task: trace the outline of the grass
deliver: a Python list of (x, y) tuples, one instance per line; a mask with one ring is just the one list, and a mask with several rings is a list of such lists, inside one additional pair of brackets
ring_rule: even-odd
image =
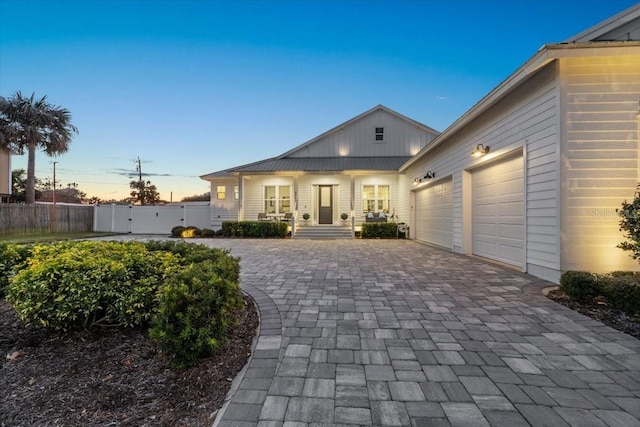
[(57, 241), (80, 239), (118, 235), (118, 233), (104, 232), (66, 232), (54, 233), (49, 232), (45, 233), (0, 235), (0, 242), (24, 244)]

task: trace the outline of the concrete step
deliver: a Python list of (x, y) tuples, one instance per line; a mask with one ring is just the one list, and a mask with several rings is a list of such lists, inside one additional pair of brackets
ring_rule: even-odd
[(350, 227), (336, 226), (306, 226), (302, 227), (297, 227), (294, 238), (299, 239), (351, 239), (353, 238)]

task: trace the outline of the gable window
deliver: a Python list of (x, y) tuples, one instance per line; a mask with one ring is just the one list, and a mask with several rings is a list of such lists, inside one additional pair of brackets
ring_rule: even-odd
[(282, 214), (291, 212), (291, 199), (290, 195), (291, 191), (291, 186), (264, 186), (264, 211), (268, 214)]
[(225, 200), (226, 198), (226, 186), (222, 186), (224, 185), (220, 186), (217, 186), (216, 189), (217, 199), (220, 200)]
[(375, 130), (375, 140), (378, 141), (383, 141), (384, 139), (384, 128), (382, 127), (376, 127)]
[(364, 185), (362, 188), (362, 199), (363, 203), (362, 205), (363, 213), (370, 212), (381, 212), (383, 211), (388, 212), (390, 203), (390, 185)]

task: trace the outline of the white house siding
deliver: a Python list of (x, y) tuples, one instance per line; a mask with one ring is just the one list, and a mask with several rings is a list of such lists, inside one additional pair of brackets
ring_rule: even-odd
[(298, 222), (305, 224), (301, 216), (305, 213), (309, 213), (311, 217), (307, 225), (317, 225), (318, 221), (317, 202), (319, 185), (329, 185), (333, 186), (333, 221), (334, 225), (338, 225), (342, 224), (340, 217), (341, 212), (349, 214), (351, 210), (351, 177), (347, 175), (341, 175), (337, 174), (331, 175), (311, 174), (309, 175), (303, 175), (298, 178)]
[[(421, 128), (383, 110), (378, 110), (348, 125), (314, 141), (307, 146), (287, 156), (292, 158), (311, 157), (332, 157), (339, 156), (362, 157), (385, 156), (412, 156), (433, 139), (435, 133), (427, 133)], [(384, 127), (383, 141), (376, 141), (375, 132), (376, 127)]]
[[(211, 207), (211, 228), (215, 230), (220, 229), (224, 221), (238, 221), (238, 215), (239, 201), (234, 199), (234, 187), (238, 185), (238, 179), (231, 179), (223, 181), (216, 181), (212, 182), (211, 187), (210, 203)], [(226, 198), (223, 200), (217, 200), (217, 187), (225, 185), (226, 193), (225, 191)]]
[[(294, 176), (255, 175), (243, 177), (243, 192), (242, 196), (243, 208), (243, 217), (239, 220), (252, 221), (258, 220), (258, 213), (265, 212), (264, 201), (264, 186), (291, 186), (292, 200), (294, 192)], [(294, 206), (292, 203), (292, 211)]]
[[(526, 209), (527, 269), (541, 269), (537, 274), (551, 277), (560, 267), (558, 244), (553, 244), (559, 233), (557, 218), (557, 140), (557, 90), (555, 82), (556, 65), (550, 64), (539, 71), (520, 87), (516, 89), (459, 132), (450, 136), (443, 144), (426, 153), (423, 158), (412, 165), (405, 172), (405, 186), (407, 198), (412, 187), (411, 183), (414, 177), (423, 177), (427, 171), (435, 172), (437, 179), (452, 176), (452, 187), (453, 245), (454, 251), (468, 254), (472, 253), (471, 225), (472, 218), (471, 207), (471, 177), (473, 169), (519, 151), (524, 153), (526, 163)], [(490, 146), (490, 154), (478, 159), (472, 158), (470, 154), (474, 147), (480, 143)], [(422, 182), (419, 187), (429, 185)]]
[(623, 200), (632, 200), (639, 177), (640, 164), (638, 103), (640, 99), (640, 56), (630, 56), (589, 58), (571, 58), (563, 60), (561, 69), (566, 105), (562, 122), (566, 124), (566, 142), (563, 146), (563, 199), (562, 270), (588, 270), (598, 272), (626, 269), (638, 269), (638, 263), (615, 246), (622, 241), (622, 234), (619, 230), (619, 218), (615, 212)]

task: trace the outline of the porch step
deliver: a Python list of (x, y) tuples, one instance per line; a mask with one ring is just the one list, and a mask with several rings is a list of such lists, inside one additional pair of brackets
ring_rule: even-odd
[(297, 228), (294, 238), (299, 239), (351, 239), (353, 238), (350, 227), (338, 226), (304, 226)]

